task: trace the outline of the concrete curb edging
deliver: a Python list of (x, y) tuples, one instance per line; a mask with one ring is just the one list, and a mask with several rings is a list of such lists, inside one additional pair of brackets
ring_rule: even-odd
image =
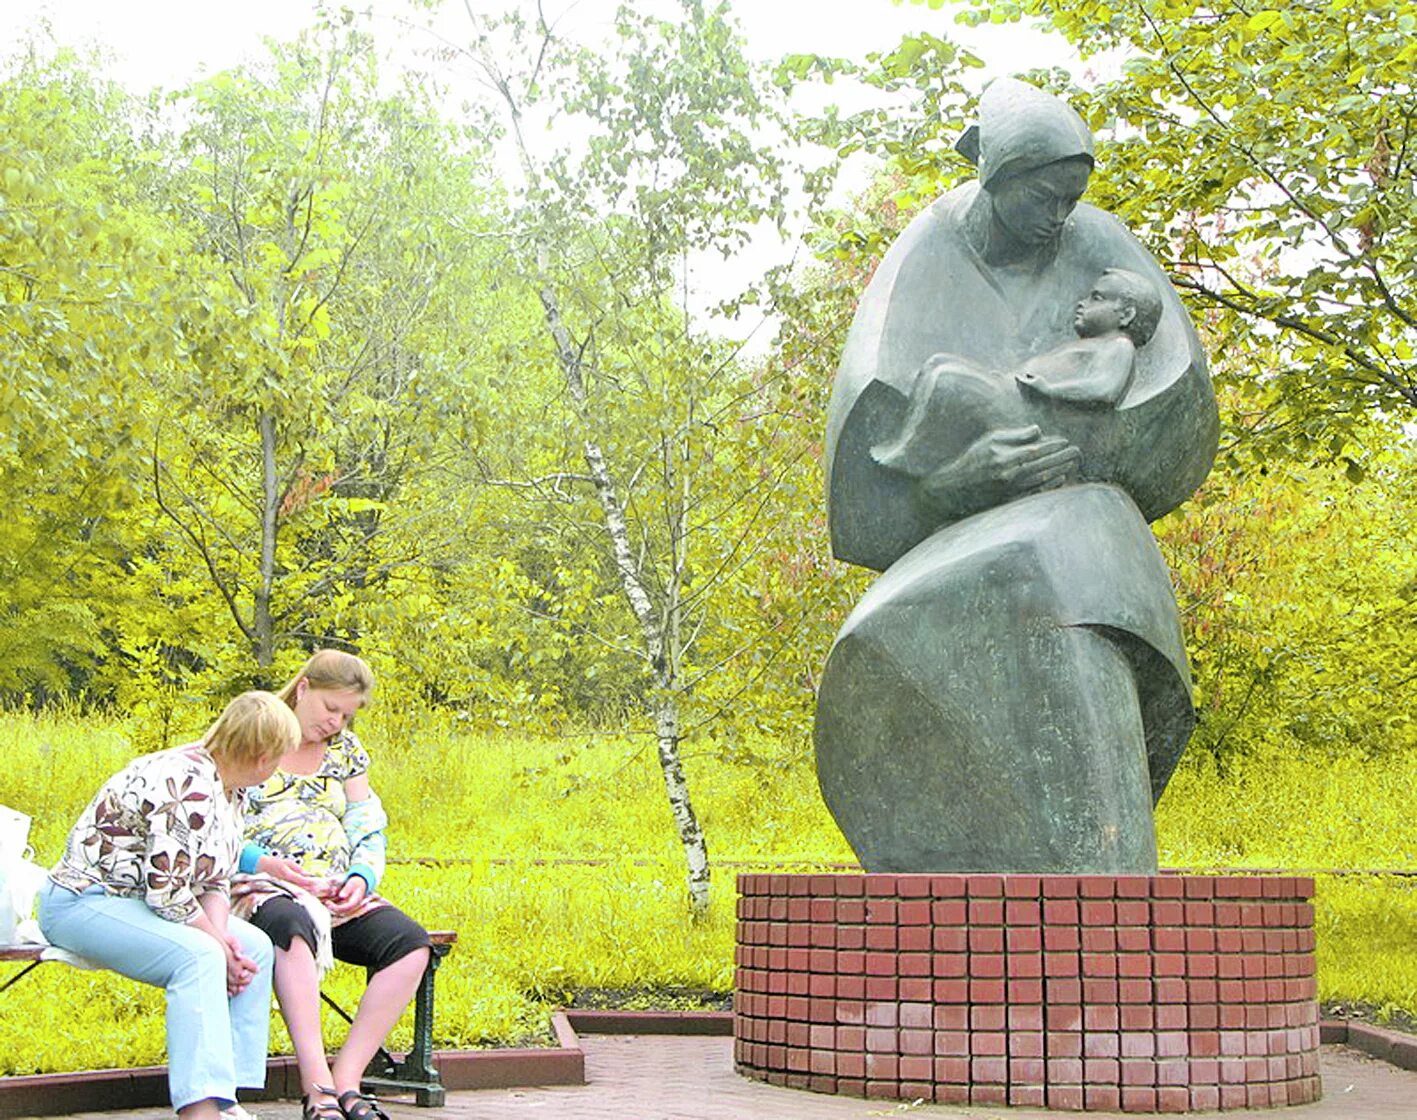
[(434, 1061), (444, 1088), (450, 1090), (505, 1088), (539, 1085), (585, 1085), (585, 1059), (575, 1032), (562, 1011), (552, 1014), (552, 1025), (559, 1046), (555, 1048), (435, 1052)]
[(1323, 1043), (1341, 1043), (1405, 1070), (1417, 1072), (1417, 1037), (1385, 1029), (1358, 1020), (1327, 1019), (1320, 1022), (1320, 1038)]

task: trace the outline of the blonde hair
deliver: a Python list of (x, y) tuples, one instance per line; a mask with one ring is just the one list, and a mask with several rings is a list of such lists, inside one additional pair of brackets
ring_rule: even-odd
[(214, 759), (248, 763), (284, 754), (297, 748), (301, 738), (300, 724), (293, 711), (274, 694), (264, 691), (254, 690), (243, 693), (230, 702), (202, 738), (202, 743)]
[(277, 696), (293, 709), (295, 704), (297, 686), (301, 680), (307, 681), (308, 687), (316, 689), (359, 693), (362, 701), (367, 701), (374, 688), (374, 676), (368, 665), (356, 655), (333, 649), (323, 649), (314, 653), (297, 673), (276, 692)]

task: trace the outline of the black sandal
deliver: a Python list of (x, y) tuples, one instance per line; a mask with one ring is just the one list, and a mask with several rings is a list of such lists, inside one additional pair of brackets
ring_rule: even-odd
[[(345, 1115), (334, 1089), (316, 1085), (313, 1093), (302, 1098), (302, 1120), (343, 1120)], [(313, 1099), (317, 1094), (324, 1099), (317, 1101)]]
[(339, 1094), (337, 1098), (339, 1108), (345, 1120), (390, 1120), (389, 1115), (378, 1105), (376, 1097), (364, 1094), (355, 1088)]

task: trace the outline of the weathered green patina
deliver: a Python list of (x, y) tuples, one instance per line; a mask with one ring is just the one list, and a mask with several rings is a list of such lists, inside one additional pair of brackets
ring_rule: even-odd
[[(1152, 812), (1193, 726), (1189, 676), (1169, 577), (1147, 523), (1181, 503), (1207, 474), (1217, 446), (1217, 412), (1201, 345), (1177, 297), (1156, 262), (1114, 218), (1079, 201), (1092, 166), (1092, 137), (1070, 107), (1024, 83), (1003, 79), (984, 92), (979, 125), (960, 145), (980, 166), (980, 179), (944, 195), (908, 227), (887, 255), (861, 300), (833, 391), (827, 434), (828, 504), (834, 552), (846, 561), (885, 571), (840, 630), (819, 689), (816, 735), (818, 774), (827, 804), (869, 870), (1147, 872), (1157, 866)], [(1109, 320), (1093, 306), (1112, 291), (1099, 277), (1118, 268), (1159, 298), (1154, 327), (1129, 333), (1133, 315), (1118, 304)], [(1105, 328), (1106, 391), (1086, 391), (1089, 336)], [(1072, 364), (1053, 392), (1043, 383), (1061, 358)]]

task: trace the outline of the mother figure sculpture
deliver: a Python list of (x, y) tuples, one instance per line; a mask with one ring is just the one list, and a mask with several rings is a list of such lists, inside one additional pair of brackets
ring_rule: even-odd
[[(1020, 81), (993, 82), (981, 97), (979, 123), (958, 145), (978, 166), (979, 179), (946, 193), (911, 223), (888, 252), (861, 300), (833, 389), (827, 432), (828, 507), (833, 550), (842, 559), (884, 572), (842, 627), (818, 689), (817, 772), (828, 805), (867, 870), (1146, 873), (1157, 869), (1152, 811), (1193, 728), (1189, 675), (1169, 575), (1147, 523), (1179, 505), (1206, 476), (1216, 451), (1219, 424), (1203, 351), (1175, 292), (1147, 251), (1113, 217), (1080, 201), (1093, 167), (1092, 135), (1071, 107)], [(1136, 354), (1125, 393), (1111, 405), (1059, 400), (1026, 389), (1016, 371), (1076, 341), (1085, 321), (1082, 300), (1100, 299), (1098, 277), (1120, 269), (1160, 297), (1159, 320)]]

